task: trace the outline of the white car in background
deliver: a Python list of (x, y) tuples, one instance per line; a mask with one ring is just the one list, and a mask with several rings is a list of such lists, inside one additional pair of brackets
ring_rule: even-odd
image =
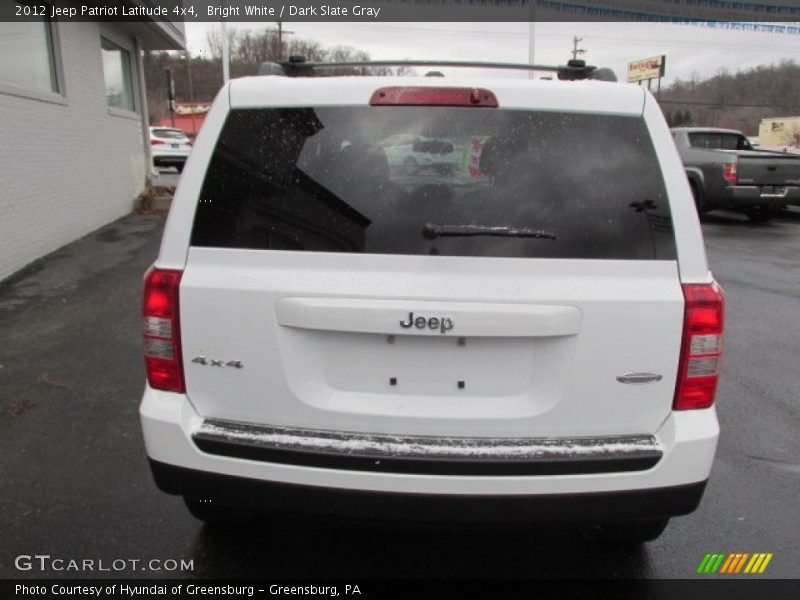
[(423, 170), (434, 171), (439, 174), (450, 174), (457, 168), (459, 155), (452, 141), (444, 139), (431, 138), (407, 134), (395, 134), (382, 141), (381, 145), (386, 155), (390, 169), (408, 175), (414, 175)]
[(160, 127), (149, 127), (151, 151), (154, 166), (159, 167), (174, 167), (181, 173), (192, 148), (190, 138), (181, 130), (176, 128)]

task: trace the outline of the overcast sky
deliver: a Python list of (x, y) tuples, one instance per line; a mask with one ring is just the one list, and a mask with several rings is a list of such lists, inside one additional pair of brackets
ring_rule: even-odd
[[(713, 30), (702, 26), (653, 23), (578, 23), (540, 22), (535, 25), (535, 61), (542, 64), (561, 64), (571, 57), (573, 34), (583, 38), (580, 47), (588, 51), (583, 56), (589, 64), (612, 67), (621, 79), (625, 78), (628, 62), (661, 54), (667, 55), (666, 84), (677, 78), (686, 79), (696, 72), (702, 77), (713, 75), (723, 66), (732, 71), (788, 59), (800, 60), (800, 35)], [(325, 46), (348, 45), (368, 52), (373, 59), (426, 59), (528, 62), (529, 23), (288, 23), (283, 26), (295, 36), (316, 40)], [(207, 31), (220, 28), (218, 23), (185, 23), (189, 49), (194, 54), (207, 52)], [(275, 27), (274, 23), (229, 23), (228, 28), (261, 30)], [(497, 75), (509, 76), (507, 71)]]

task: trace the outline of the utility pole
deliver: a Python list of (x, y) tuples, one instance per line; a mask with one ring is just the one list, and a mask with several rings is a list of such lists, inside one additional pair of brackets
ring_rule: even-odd
[(171, 68), (167, 68), (165, 70), (168, 99), (168, 104), (170, 112), (171, 122), (172, 127), (175, 128), (176, 124), (175, 117), (175, 86)]
[(579, 54), (586, 54), (587, 50), (582, 48), (578, 48), (578, 44), (585, 39), (581, 37), (573, 36), (573, 45), (572, 56), (573, 60), (576, 59)]
[(227, 32), (227, 23), (223, 20), (220, 24), (221, 29), (222, 57), (223, 79), (223, 83), (225, 84), (229, 81), (230, 75), (229, 52), (229, 42)]
[(284, 31), (282, 27), (282, 23), (279, 19), (277, 22), (278, 30), (277, 28), (278, 51), (278, 63), (283, 62), (283, 36), (284, 34), (288, 35), (296, 33), (292, 31)]
[[(535, 65), (535, 45), (536, 23), (535, 16), (536, 18), (536, 7), (535, 9), (536, 0), (529, 0), (529, 48), (528, 46), (529, 62), (530, 65)], [(535, 74), (534, 70), (529, 70), (528, 75), (529, 79), (535, 79)]]
[(197, 133), (194, 110), (194, 97), (192, 76), (191, 65), (191, 59), (190, 55), (188, 51), (186, 51), (185, 55), (187, 75), (188, 82), (189, 100), (192, 107), (191, 112), (192, 127), (193, 135)]

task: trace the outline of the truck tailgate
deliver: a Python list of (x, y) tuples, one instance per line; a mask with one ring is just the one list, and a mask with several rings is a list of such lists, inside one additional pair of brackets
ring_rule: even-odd
[(800, 156), (777, 153), (753, 152), (743, 153), (739, 152), (738, 177), (739, 183), (744, 185), (777, 186), (800, 185)]

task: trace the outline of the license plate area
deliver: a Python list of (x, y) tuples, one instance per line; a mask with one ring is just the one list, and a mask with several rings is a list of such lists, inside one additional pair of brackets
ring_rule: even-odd
[[(309, 337), (314, 337), (322, 352), (320, 366), (327, 384), (337, 390), (366, 393), (436, 397), (465, 396), (507, 396), (521, 393), (531, 386), (536, 352), (534, 338), (452, 337), (448, 336), (396, 335), (325, 332), (311, 332)], [(336, 354), (336, 347), (347, 348), (346, 356)]]
[(770, 186), (764, 186), (761, 191), (761, 197), (784, 197), (788, 194), (788, 187)]
[(280, 337), (280, 349), (288, 382), (297, 400), (312, 407), (351, 413), (427, 418), (512, 418), (533, 416), (549, 409), (561, 399), (567, 387), (575, 349), (576, 336), (541, 337), (475, 337), (376, 334), (283, 328)]

